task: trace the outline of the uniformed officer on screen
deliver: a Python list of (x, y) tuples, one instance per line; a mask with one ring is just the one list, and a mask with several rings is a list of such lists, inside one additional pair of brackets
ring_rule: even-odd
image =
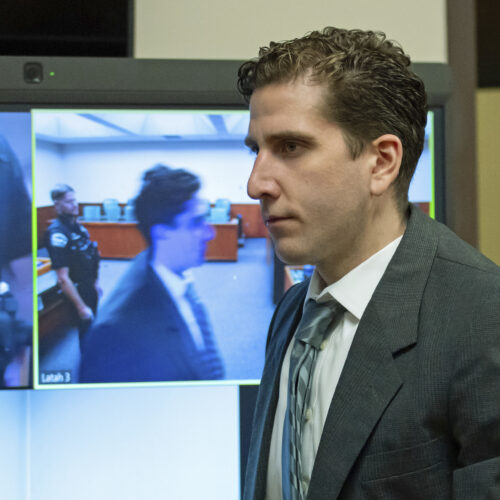
[(99, 256), (96, 243), (91, 241), (87, 230), (77, 222), (79, 210), (73, 187), (63, 184), (57, 184), (50, 193), (58, 217), (49, 227), (45, 235), (45, 244), (50, 255), (52, 268), (56, 271), (58, 283), (63, 293), (73, 306), (77, 316), (80, 344), (96, 313), (100, 289), (98, 283), (98, 274)]

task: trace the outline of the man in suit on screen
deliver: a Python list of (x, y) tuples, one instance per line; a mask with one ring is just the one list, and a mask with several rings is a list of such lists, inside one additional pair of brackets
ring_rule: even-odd
[(408, 201), (408, 187), (423, 148), (427, 106), (423, 81), (411, 71), (408, 55), (380, 32), (327, 28), (298, 39), (261, 48), (259, 57), (240, 66), (238, 87), (250, 104), (250, 124), (246, 143), (256, 155), (247, 193), (261, 202), (262, 213), (279, 257), (287, 264), (315, 264), (313, 278), (291, 288), (277, 306), (268, 335), (265, 364), (256, 407), (245, 484), (244, 499), (391, 499), (500, 498), (500, 269), (442, 225), (430, 219)]
[(224, 369), (206, 310), (196, 294), (189, 270), (203, 263), (207, 242), (214, 237), (214, 229), (206, 223), (207, 203), (199, 198), (200, 181), (194, 174), (182, 169), (174, 169), (158, 164), (144, 174), (142, 188), (135, 201), (135, 213), (139, 228), (149, 246), (147, 250), (136, 257), (106, 302), (85, 341), (81, 359), (80, 382), (133, 382), (208, 380), (224, 378)]

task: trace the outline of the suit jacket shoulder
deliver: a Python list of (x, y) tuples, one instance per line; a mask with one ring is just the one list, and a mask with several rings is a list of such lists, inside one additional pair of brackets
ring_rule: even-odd
[(80, 371), (80, 382), (125, 382), (187, 380), (195, 380), (200, 378), (196, 364), (196, 350), (188, 330), (173, 300), (148, 263), (145, 255), (141, 254), (133, 261), (101, 310), (95, 323), (87, 333), (84, 343)]
[(428, 228), (429, 232), (435, 232), (438, 239), (438, 246), (436, 258), (446, 260), (461, 265), (469, 267), (495, 275), (497, 280), (500, 275), (500, 267), (482, 254), (476, 249), (461, 239), (452, 231), (446, 226), (441, 223), (432, 220), (420, 213), (415, 213), (415, 217), (418, 219), (418, 223)]
[[(313, 470), (308, 493), (308, 500), (334, 499), (399, 498), (411, 491), (415, 498), (494, 498), (500, 475), (500, 417), (500, 276), (498, 267), (460, 239), (444, 226), (432, 220), (412, 207), (407, 229), (360, 322), (327, 415)], [(284, 353), (298, 321), (307, 287), (306, 283), (291, 289), (278, 306), (270, 328), (265, 366), (258, 397), (248, 463), (245, 499), (265, 499), (265, 484), (273, 420), (278, 397), (278, 381)]]

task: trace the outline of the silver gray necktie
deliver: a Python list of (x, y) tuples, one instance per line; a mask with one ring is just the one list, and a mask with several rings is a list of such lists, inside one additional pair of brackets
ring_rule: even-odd
[(282, 476), (283, 496), (284, 500), (301, 500), (305, 498), (307, 491), (301, 479), (302, 472), (301, 453), (302, 432), (306, 416), (306, 412), (310, 397), (312, 379), (318, 352), (323, 342), (331, 331), (335, 323), (345, 311), (344, 307), (331, 297), (329, 301), (319, 303), (312, 299), (307, 302), (303, 316), (298, 326), (291, 355), (288, 388), (288, 401), (283, 434), (282, 465)]
[(203, 374), (203, 378), (207, 379), (220, 379), (224, 378), (225, 372), (224, 365), (220, 356), (215, 340), (212, 328), (206, 311), (204, 306), (200, 300), (192, 283), (189, 283), (186, 289), (185, 296), (189, 303), (202, 334), (205, 346), (204, 350), (199, 352), (198, 367)]

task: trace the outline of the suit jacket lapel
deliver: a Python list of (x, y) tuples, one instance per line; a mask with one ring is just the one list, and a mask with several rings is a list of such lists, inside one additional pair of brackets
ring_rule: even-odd
[(200, 378), (204, 368), (199, 363), (198, 353), (190, 332), (178, 309), (176, 304), (170, 293), (151, 266), (148, 264), (143, 273), (145, 296), (149, 296), (152, 306), (148, 308), (150, 315), (148, 322), (149, 328), (160, 336), (164, 337), (165, 342), (168, 342), (172, 349), (171, 356), (176, 355), (182, 360), (185, 367), (186, 373), (190, 373), (193, 379)]
[(278, 305), (277, 311), (270, 326), (270, 333), (266, 353), (266, 361), (260, 384), (259, 394), (255, 411), (251, 442), (247, 466), (247, 472), (245, 494), (244, 499), (258, 499), (265, 498), (269, 453), (275, 412), (278, 400), (281, 368), (287, 347), (294, 333), (302, 314), (302, 305), (307, 289), (307, 282), (290, 289), (286, 304), (281, 309)]
[(437, 237), (429, 237), (431, 229), (427, 218), (417, 210), (413, 209), (404, 237), (375, 292), (361, 320), (328, 412), (313, 471), (307, 499), (337, 498), (353, 465), (385, 409), (404, 383), (397, 370), (393, 357), (397, 352), (417, 343), (418, 315), (422, 296), (437, 247)]

